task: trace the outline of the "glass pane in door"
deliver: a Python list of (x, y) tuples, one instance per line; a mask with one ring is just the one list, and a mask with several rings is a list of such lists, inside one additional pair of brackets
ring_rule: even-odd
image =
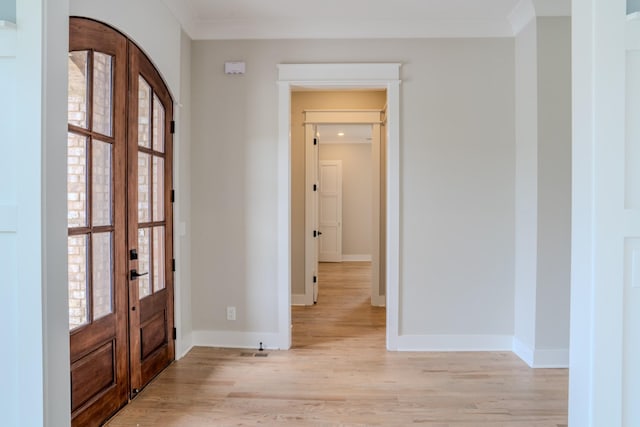
[(93, 226), (105, 226), (112, 225), (112, 146), (110, 143), (94, 140), (92, 154), (92, 163), (91, 167), (92, 171), (92, 222)]
[(74, 329), (88, 323), (88, 280), (87, 276), (88, 266), (88, 235), (68, 236), (68, 285), (69, 307), (69, 328)]
[(108, 136), (112, 136), (112, 95), (113, 87), (112, 64), (112, 56), (98, 52), (94, 52), (93, 57), (93, 120), (92, 127), (94, 131)]
[(92, 281), (93, 321), (112, 313), (112, 302), (113, 264), (112, 232), (105, 233), (96, 233), (92, 235)]
[(164, 132), (165, 110), (159, 98), (154, 93), (153, 100), (153, 150), (160, 152), (164, 152)]
[(74, 52), (69, 52), (68, 59), (68, 123), (83, 128), (87, 128), (87, 95), (88, 91), (87, 87), (88, 83), (87, 79), (88, 69), (88, 51), (76, 51)]
[(138, 145), (147, 148), (151, 148), (151, 137), (150, 133), (151, 127), (151, 88), (142, 76), (139, 76), (138, 81), (139, 86), (138, 93)]
[(152, 179), (151, 172), (151, 155), (140, 152), (138, 154), (138, 222), (147, 222), (151, 221), (151, 183)]
[[(138, 273), (142, 274), (150, 272), (151, 261), (151, 234), (149, 228), (142, 228), (138, 230)], [(139, 294), (139, 300), (151, 294), (152, 292), (150, 276), (148, 274), (138, 278)]]
[(87, 138), (83, 136), (72, 133), (68, 133), (67, 164), (67, 199), (68, 227), (85, 227), (87, 224)]
[(153, 192), (153, 221), (163, 221), (164, 219), (164, 168), (165, 163), (163, 157), (153, 156), (153, 180), (152, 184)]
[(159, 226), (153, 228), (153, 271), (154, 293), (165, 288), (165, 226)]

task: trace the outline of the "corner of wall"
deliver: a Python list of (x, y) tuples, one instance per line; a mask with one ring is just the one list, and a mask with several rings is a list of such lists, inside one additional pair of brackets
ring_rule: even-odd
[(569, 349), (532, 349), (516, 337), (513, 337), (513, 347), (512, 351), (530, 367), (535, 369), (550, 368), (568, 368), (569, 364)]
[(193, 334), (190, 332), (182, 336), (178, 344), (178, 350), (177, 348), (175, 359), (177, 360), (181, 359), (187, 355), (191, 350), (194, 346), (193, 341)]
[(507, 17), (512, 29), (514, 36), (518, 35), (530, 22), (536, 18), (536, 12), (533, 4), (531, 0), (521, 0), (514, 8)]
[(530, 347), (525, 344), (518, 338), (514, 336), (513, 341), (513, 346), (512, 351), (530, 367), (534, 367), (534, 351)]

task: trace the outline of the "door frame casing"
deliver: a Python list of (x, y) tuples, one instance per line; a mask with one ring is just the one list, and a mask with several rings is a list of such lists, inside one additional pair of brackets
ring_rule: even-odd
[[(313, 146), (313, 140), (317, 126), (325, 124), (362, 124), (371, 125), (371, 182), (372, 186), (371, 223), (371, 259), (372, 273), (370, 286), (371, 290), (371, 305), (383, 307), (386, 303), (385, 296), (380, 294), (380, 283), (384, 281), (380, 277), (380, 268), (383, 258), (384, 248), (380, 247), (381, 237), (381, 166), (381, 159), (386, 157), (381, 152), (381, 130), (385, 112), (384, 109), (369, 109), (365, 110), (304, 110), (305, 140), (305, 150), (307, 154)], [(319, 205), (314, 207), (313, 203), (308, 203), (314, 194), (311, 188), (313, 183), (310, 177), (309, 172), (312, 166), (310, 162), (311, 157), (307, 156), (305, 165), (307, 180), (305, 190), (306, 211), (305, 216), (305, 279), (305, 293), (304, 300), (306, 305), (313, 305), (315, 301), (313, 278), (315, 273), (311, 272), (312, 260), (306, 255), (315, 248), (311, 240), (317, 240), (312, 237), (314, 219), (313, 214), (317, 214)], [(318, 245), (315, 245), (317, 254), (319, 257)], [(314, 128), (310, 133), (309, 128)]]
[(399, 135), (400, 99), (400, 63), (356, 64), (278, 64), (278, 171), (277, 227), (278, 231), (277, 254), (278, 324), (278, 349), (289, 349), (291, 345), (291, 148), (291, 92), (294, 88), (346, 90), (351, 89), (383, 89), (387, 91), (386, 208), (386, 228), (387, 232), (386, 247), (386, 346), (388, 350), (396, 351), (399, 333), (399, 240), (400, 140)]

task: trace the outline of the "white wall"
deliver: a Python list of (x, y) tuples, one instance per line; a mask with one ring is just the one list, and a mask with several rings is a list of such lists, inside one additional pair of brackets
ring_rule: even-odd
[(514, 351), (531, 366), (540, 367), (567, 366), (569, 347), (569, 316), (570, 256), (571, 132), (570, 84), (571, 80), (570, 43), (570, 18), (539, 17), (529, 22), (516, 37), (516, 252), (515, 275), (515, 324)]
[[(432, 335), (447, 335), (453, 342), (444, 345), (464, 345), (467, 335), (480, 336), (474, 347), (510, 348), (513, 329), (514, 175), (514, 68), (513, 39), (454, 40), (270, 41), (198, 41), (193, 44), (193, 112), (192, 178), (193, 186), (193, 227), (193, 294), (194, 330), (202, 331), (195, 343), (226, 345), (227, 331), (240, 332), (232, 336), (248, 346), (255, 337), (277, 332), (276, 242), (277, 116), (277, 63), (316, 62), (403, 62), (401, 108), (401, 223), (401, 333), (409, 336), (405, 346), (429, 347)], [(247, 75), (231, 77), (222, 74), (224, 61), (233, 59), (247, 61)], [(225, 306), (238, 306), (238, 321), (225, 321)]]
[[(43, 60), (45, 73), (43, 81), (43, 163), (42, 184), (43, 264), (42, 287), (45, 301), (43, 315), (45, 356), (43, 365), (45, 374), (45, 407), (44, 412), (45, 426), (62, 426), (67, 424), (70, 417), (70, 402), (69, 341), (67, 267), (67, 121), (68, 29), (68, 0), (62, 0), (51, 7), (45, 2), (44, 34), (43, 38), (45, 47)], [(29, 411), (32, 403), (27, 401), (25, 411)], [(31, 15), (32, 10), (28, 9), (26, 13)], [(33, 397), (33, 390), (29, 390), (29, 394)]]
[[(68, 323), (66, 276), (66, 88), (67, 52), (68, 5), (65, 0), (58, 1), (55, 8), (37, 0), (17, 0), (16, 5), (17, 28), (14, 32), (13, 45), (15, 55), (5, 54), (11, 48), (5, 44), (0, 55), (0, 82), (3, 104), (0, 108), (0, 149), (2, 153), (0, 164), (0, 250), (2, 277), (1, 293), (5, 306), (0, 317), (7, 330), (0, 363), (3, 367), (1, 381), (5, 390), (0, 406), (4, 424), (26, 426), (64, 426), (70, 423)], [(9, 39), (6, 33), (1, 36), (6, 44)]]
[[(18, 344), (22, 338), (18, 334), (18, 311), (17, 243), (17, 214), (16, 210), (18, 189), (16, 164), (18, 159), (15, 127), (17, 95), (16, 91), (17, 61), (13, 55), (3, 51), (0, 55), (0, 91), (3, 95), (3, 102), (0, 102), (0, 178), (0, 271), (2, 271), (2, 286), (0, 286), (0, 300), (5, 301), (5, 309), (0, 310), (0, 321), (5, 327), (8, 342)], [(19, 373), (17, 368), (21, 349), (16, 345), (8, 345), (0, 354), (0, 363), (4, 368), (0, 372), (0, 383), (5, 384), (8, 390), (17, 390)], [(7, 425), (18, 425), (17, 398), (10, 394), (9, 399), (0, 399), (0, 412), (5, 414)], [(9, 38), (8, 30), (4, 30), (6, 33), (0, 35), (6, 43)], [(15, 36), (13, 42), (15, 52)], [(16, 31), (11, 30), (14, 36)]]
[[(471, 342), (461, 335), (481, 336), (477, 348), (508, 346), (513, 332), (514, 196), (514, 68), (513, 39), (499, 40), (449, 40), (428, 42), (403, 70), (401, 121), (402, 148), (401, 179), (401, 334), (423, 336), (418, 341), (428, 342), (436, 335), (450, 335), (450, 345), (436, 345), (440, 348), (457, 348), (458, 342)], [(424, 346), (410, 345), (418, 350)]]
[(533, 360), (533, 351), (535, 347), (535, 336), (538, 234), (538, 70), (537, 25), (534, 19), (515, 37), (516, 76), (516, 138), (515, 221), (516, 225), (515, 234), (515, 343), (518, 353), (525, 359)]
[[(538, 134), (539, 138), (538, 155), (538, 246), (536, 337), (536, 348), (539, 356), (547, 354), (547, 363), (552, 364), (553, 351), (564, 360), (555, 362), (562, 366), (568, 365), (570, 285), (571, 217), (571, 20), (565, 17), (540, 17), (538, 21)], [(544, 360), (539, 360), (538, 364), (544, 364)]]
[(345, 144), (323, 144), (321, 139), (319, 154), (320, 160), (342, 160), (342, 194), (343, 198), (342, 207), (342, 248), (343, 256), (356, 255), (371, 257), (372, 251), (372, 215), (371, 211), (372, 201), (372, 176), (371, 143)]

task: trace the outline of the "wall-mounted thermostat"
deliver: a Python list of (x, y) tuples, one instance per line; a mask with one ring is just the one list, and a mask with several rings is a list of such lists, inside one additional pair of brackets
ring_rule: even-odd
[(225, 62), (225, 74), (245, 74), (246, 67), (245, 62)]

